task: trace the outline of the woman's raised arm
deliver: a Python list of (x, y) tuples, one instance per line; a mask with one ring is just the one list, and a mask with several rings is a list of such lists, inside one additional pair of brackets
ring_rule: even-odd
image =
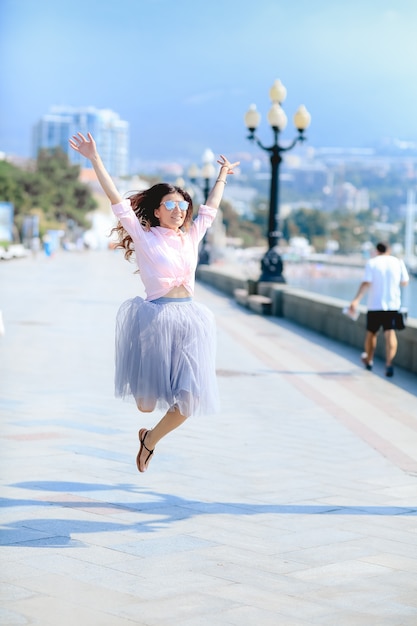
[(218, 209), (223, 195), (225, 185), (227, 184), (226, 179), (228, 175), (234, 175), (234, 169), (240, 164), (239, 160), (238, 162), (231, 163), (224, 155), (220, 155), (220, 157), (217, 162), (221, 165), (217, 180), (215, 182), (206, 202), (206, 205), (212, 208)]
[(87, 139), (80, 132), (71, 139), (69, 139), (70, 146), (76, 151), (86, 158), (90, 160), (102, 189), (109, 199), (112, 204), (117, 204), (122, 201), (122, 197), (115, 185), (111, 177), (105, 168), (97, 149), (95, 141), (90, 133), (87, 133)]

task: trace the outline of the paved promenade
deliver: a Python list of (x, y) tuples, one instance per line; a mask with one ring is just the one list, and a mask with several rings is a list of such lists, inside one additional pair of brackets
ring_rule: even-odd
[(258, 317), (201, 284), (195, 296), (215, 311), (218, 327), (218, 375), (223, 409), (217, 416), (192, 418), (159, 444), (146, 474), (136, 472), (137, 428), (151, 427), (160, 415), (140, 415), (133, 404), (113, 398), (113, 335), (115, 314), (121, 301), (143, 292), (139, 278), (118, 252), (61, 253), (55, 258), (30, 258), (0, 263), (0, 302), (6, 333), (0, 340), (2, 527), (0, 625), (81, 626), (417, 626), (417, 377), (397, 369), (393, 380), (383, 377), (384, 364), (377, 362), (373, 373), (362, 370), (357, 352), (278, 319)]

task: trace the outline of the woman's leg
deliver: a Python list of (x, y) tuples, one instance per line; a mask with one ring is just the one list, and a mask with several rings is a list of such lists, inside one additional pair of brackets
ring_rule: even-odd
[(157, 424), (154, 428), (145, 432), (141, 441), (141, 447), (137, 459), (137, 465), (140, 472), (145, 471), (151, 458), (151, 454), (159, 441), (169, 433), (179, 427), (187, 418), (186, 416), (182, 415), (177, 407), (173, 409), (169, 410), (161, 420)]
[(153, 449), (159, 441), (169, 433), (181, 425), (187, 418), (187, 417), (181, 414), (177, 406), (168, 411), (165, 415), (156, 425), (153, 429), (148, 431), (147, 436), (147, 445)]

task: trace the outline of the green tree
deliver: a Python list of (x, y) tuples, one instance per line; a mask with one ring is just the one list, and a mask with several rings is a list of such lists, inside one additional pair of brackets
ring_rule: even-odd
[(329, 217), (329, 223), (328, 234), (331, 239), (336, 239), (339, 243), (339, 253), (347, 253), (356, 252), (360, 249), (360, 245), (365, 242), (373, 239), (372, 232), (374, 221), (373, 211), (366, 210), (356, 213), (346, 210), (336, 210), (331, 213)]
[(79, 167), (70, 164), (67, 156), (60, 148), (50, 150), (40, 150), (34, 169), (22, 169), (4, 161), (0, 162), (0, 200), (12, 202), (15, 209), (15, 217), (16, 225), (20, 229), (25, 216), (31, 214), (35, 210), (41, 217), (41, 230), (59, 227), (65, 229), (69, 220), (83, 227), (87, 227), (86, 214), (97, 206), (89, 187), (79, 182)]
[(20, 207), (24, 202), (24, 193), (22, 187), (23, 172), (20, 169), (5, 161), (0, 161), (0, 200), (10, 202), (12, 202), (15, 206)]
[(260, 226), (252, 220), (249, 220), (240, 216), (233, 207), (231, 203), (227, 201), (223, 201), (221, 205), (223, 216), (223, 221), (226, 228), (226, 232), (229, 237), (238, 238), (242, 239), (242, 247), (248, 247), (255, 246), (264, 243), (264, 238)]
[(297, 235), (306, 237), (310, 242), (315, 237), (319, 237), (325, 235), (327, 230), (326, 221), (326, 216), (324, 212), (316, 209), (310, 209), (302, 208), (292, 212), (284, 221), (283, 226), (283, 232), (284, 238), (288, 240), (291, 237)]

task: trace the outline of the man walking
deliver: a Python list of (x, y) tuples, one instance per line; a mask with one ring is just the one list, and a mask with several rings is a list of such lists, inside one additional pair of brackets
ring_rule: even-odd
[(398, 344), (395, 330), (398, 326), (398, 314), (401, 304), (401, 291), (400, 287), (408, 284), (409, 278), (407, 270), (403, 261), (391, 255), (388, 245), (384, 243), (378, 243), (376, 247), (377, 255), (366, 263), (363, 280), (355, 297), (352, 301), (349, 308), (350, 312), (354, 313), (363, 295), (368, 291), (367, 314), (367, 330), (364, 351), (361, 358), (367, 370), (372, 370), (373, 360), (377, 342), (377, 334), (382, 325), (385, 339), (386, 376), (393, 377), (394, 371), (392, 363), (397, 351)]

